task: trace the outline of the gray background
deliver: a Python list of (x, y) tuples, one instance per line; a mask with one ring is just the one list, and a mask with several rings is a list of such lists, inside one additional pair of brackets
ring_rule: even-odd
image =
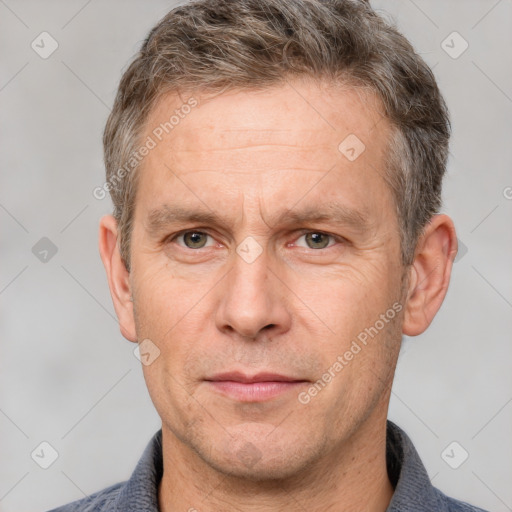
[[(167, 1), (30, 1), (0, 0), (0, 41), (3, 48), (0, 79), (1, 133), (0, 241), (2, 256), (0, 275), (1, 341), (0, 380), (0, 511), (44, 511), (128, 478), (152, 434), (159, 428), (159, 420), (148, 395), (134, 348), (119, 332), (97, 246), (97, 227), (100, 216), (111, 211), (110, 199), (96, 200), (92, 188), (103, 185), (101, 135), (121, 73), (152, 25), (175, 4)], [(453, 217), (462, 243), (448, 295), (432, 326), (423, 336), (404, 340), (388, 415), (411, 436), (435, 485), (449, 494), (493, 511), (512, 510), (512, 395), (511, 376), (512, 278), (511, 254), (512, 138), (512, 2), (508, 0), (434, 1), (376, 1), (373, 6), (385, 10), (433, 68), (451, 111), (454, 131), (442, 210)], [(43, 440), (50, 443), (60, 455), (48, 469), (42, 469), (30, 456)], [(60, 45), (48, 59), (41, 58), (30, 46), (46, 30)], [(440, 45), (455, 30), (470, 44), (467, 50), (455, 60)], [(42, 237), (48, 237), (59, 250), (44, 263), (31, 250)], [(458, 469), (452, 469), (440, 454), (453, 440), (458, 443), (449, 462), (460, 460), (462, 446), (470, 456)], [(461, 49), (462, 39), (452, 36), (447, 41), (452, 53)]]

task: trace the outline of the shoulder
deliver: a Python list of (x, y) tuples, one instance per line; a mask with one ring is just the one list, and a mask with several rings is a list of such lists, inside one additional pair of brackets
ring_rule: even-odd
[(97, 492), (84, 498), (56, 508), (47, 512), (114, 512), (115, 508), (115, 501), (124, 486), (125, 486), (126, 482), (121, 482)]
[(458, 500), (450, 497), (446, 495), (438, 489), (434, 488), (439, 500), (444, 506), (443, 510), (445, 510), (448, 512), (489, 512), (477, 507), (463, 501)]

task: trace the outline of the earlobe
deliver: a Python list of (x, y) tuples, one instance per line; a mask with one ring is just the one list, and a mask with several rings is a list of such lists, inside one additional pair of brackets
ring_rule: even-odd
[(426, 227), (418, 242), (414, 260), (412, 266), (409, 270), (409, 284), (404, 316), (403, 333), (409, 336), (419, 335), (427, 329), (444, 300), (449, 284), (453, 261), (457, 252), (457, 240), (453, 221), (446, 215), (440, 214), (434, 216)]
[(118, 243), (118, 236), (117, 223), (115, 219), (112, 215), (107, 215), (101, 218), (99, 228), (99, 252), (106, 271), (110, 291), (122, 335), (128, 340), (133, 342), (137, 341), (134, 318), (133, 303), (131, 300), (130, 274), (126, 268), (120, 254)]

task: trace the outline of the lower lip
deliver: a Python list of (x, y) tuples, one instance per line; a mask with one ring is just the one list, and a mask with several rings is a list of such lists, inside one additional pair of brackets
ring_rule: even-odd
[(304, 385), (305, 381), (284, 382), (280, 381), (257, 382), (253, 383), (245, 383), (234, 381), (206, 381), (211, 385), (219, 392), (233, 399), (244, 402), (255, 402), (262, 401), (276, 397), (292, 390), (297, 390), (298, 387)]

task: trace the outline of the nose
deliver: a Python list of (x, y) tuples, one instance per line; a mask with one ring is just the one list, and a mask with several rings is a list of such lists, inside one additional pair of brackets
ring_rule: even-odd
[(276, 277), (275, 265), (271, 263), (268, 253), (264, 250), (255, 260), (251, 262), (243, 258), (237, 253), (234, 257), (233, 267), (222, 281), (222, 286), (219, 291), (221, 295), (220, 303), (216, 315), (217, 327), (225, 333), (256, 341), (268, 337), (275, 336), (290, 329), (290, 312), (286, 302), (286, 288), (280, 278)]

